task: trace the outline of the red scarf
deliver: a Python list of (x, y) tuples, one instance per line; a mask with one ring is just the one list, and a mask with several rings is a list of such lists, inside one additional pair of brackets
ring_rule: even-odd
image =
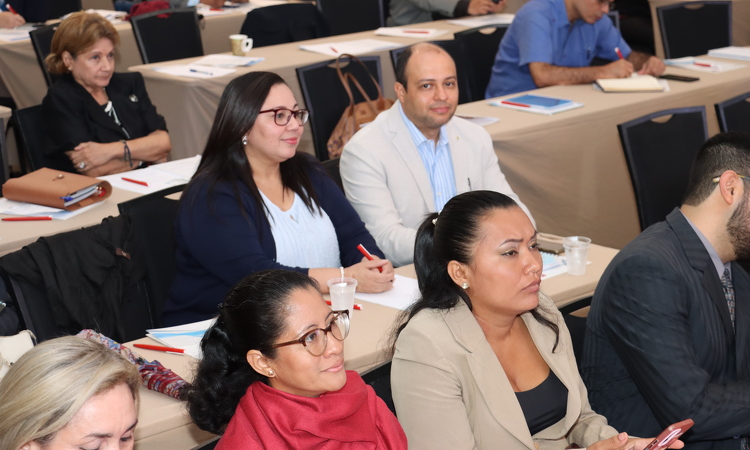
[(259, 449), (352, 449), (407, 449), (406, 436), (397, 420), (382, 400), (378, 398), (371, 387), (366, 385), (356, 372), (347, 370), (347, 383), (342, 389), (313, 398), (298, 396), (280, 391), (260, 382), (253, 383), (242, 398), (223, 436), (215, 450)]

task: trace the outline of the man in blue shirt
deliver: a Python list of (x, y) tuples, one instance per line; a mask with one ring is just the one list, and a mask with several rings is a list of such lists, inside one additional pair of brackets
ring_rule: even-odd
[[(653, 56), (631, 50), (611, 21), (606, 15), (610, 6), (610, 0), (531, 0), (520, 9), (502, 41), (493, 67), (491, 79), (486, 91), (486, 97), (490, 98), (553, 85), (590, 83), (600, 78), (627, 78), (637, 69), (639, 74), (661, 75), (665, 67), (661, 60)], [(609, 64), (593, 67), (589, 66), (594, 57), (611, 60)], [(616, 52), (618, 47), (621, 55)]]
[(25, 23), (25, 19), (20, 15), (11, 11), (8, 6), (4, 0), (0, 0), (0, 28), (14, 28), (22, 25)]

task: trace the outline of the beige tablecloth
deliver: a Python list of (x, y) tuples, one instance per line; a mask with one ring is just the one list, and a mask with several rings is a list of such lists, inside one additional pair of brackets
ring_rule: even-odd
[[(202, 431), (192, 424), (187, 414), (183, 403), (157, 393), (142, 388), (138, 427), (135, 434), (135, 450), (188, 449), (210, 439), (212, 435)], [(389, 359), (385, 352), (392, 327), (397, 317), (398, 310), (362, 301), (358, 301), (364, 305), (362, 311), (353, 311), (351, 331), (345, 342), (345, 369), (362, 372)], [(605, 268), (618, 251), (592, 244), (589, 255), (590, 264), (585, 275), (576, 277), (565, 274), (542, 281), (542, 290), (550, 296), (560, 308), (575, 300), (592, 295), (595, 287)], [(154, 351), (134, 349), (147, 359), (157, 359), (185, 379), (191, 380), (194, 360), (188, 356), (180, 356)], [(410, 277), (415, 277), (413, 265), (395, 269), (398, 274)], [(154, 343), (150, 338), (144, 338), (133, 342)]]
[[(746, 46), (750, 45), (750, 0), (732, 0), (732, 45), (739, 46)], [(664, 58), (664, 51), (656, 8), (686, 1), (707, 1), (705, 0), (649, 0), (653, 21), (656, 54), (660, 58)]]

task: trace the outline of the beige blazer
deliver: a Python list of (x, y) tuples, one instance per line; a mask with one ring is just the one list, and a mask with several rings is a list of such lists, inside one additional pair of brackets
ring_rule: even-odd
[(497, 449), (508, 450), (563, 449), (573, 442), (583, 447), (615, 435), (618, 431), (607, 425), (607, 420), (590, 409), (587, 392), (578, 372), (569, 333), (558, 310), (549, 298), (540, 293), (540, 305), (546, 313), (560, 328), (560, 343), (553, 354), (554, 333), (527, 313), (522, 316), (541, 355), (569, 392), (566, 418), (532, 437), (514, 392), (500, 364), (472, 313), (463, 301), (451, 310), (424, 310), (417, 314), (399, 336), (393, 361), (391, 377), (393, 396), (398, 418), (407, 435), (410, 449)]
[[(428, 175), (418, 151), (399, 111), (397, 101), (392, 108), (383, 112), (371, 123), (355, 134), (345, 147), (340, 160), (340, 170), (346, 196), (387, 258), (396, 266), (412, 263), (417, 228), (427, 215), (435, 211), (433, 192)], [(473, 190), (491, 190), (503, 193), (514, 199), (531, 218), (529, 211), (512, 189), (500, 169), (490, 135), (481, 127), (454, 116), (445, 126), (450, 148), (457, 194)]]

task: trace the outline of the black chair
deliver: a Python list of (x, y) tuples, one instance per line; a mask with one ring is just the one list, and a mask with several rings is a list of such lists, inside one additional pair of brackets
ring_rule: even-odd
[(566, 325), (569, 331), (572, 343), (574, 355), (578, 361), (581, 361), (583, 354), (584, 344), (584, 340), (586, 332), (586, 317), (581, 317), (568, 314), (564, 314), (563, 317)]
[[(10, 178), (9, 163), (8, 151), (6, 138), (5, 134), (4, 119), (0, 119), (0, 187)], [(2, 195), (0, 192), (0, 198)]]
[(21, 109), (14, 110), (11, 121), (14, 131), (19, 152), (26, 171), (34, 171), (46, 166), (46, 161), (44, 154), (44, 135), (41, 108), (42, 109), (41, 105)]
[(616, 29), (620, 30), (620, 19), (619, 12), (616, 10), (612, 10), (607, 13), (607, 15), (612, 21)]
[[(455, 63), (457, 72), (457, 82), (459, 90), (459, 98), (458, 103), (461, 104), (471, 102), (473, 94), (472, 92), (471, 81), (473, 77), (473, 67), (467, 54), (462, 41), (456, 40), (442, 40), (430, 42), (445, 50), (453, 59)], [(395, 70), (398, 57), (407, 47), (401, 47), (390, 51), (392, 62)]]
[[(310, 111), (310, 124), (316, 155), (320, 161), (328, 160), (327, 141), (349, 103), (349, 98), (337, 74), (334, 60), (302, 67), (298, 67), (296, 71), (306, 108)], [(369, 76), (361, 65), (349, 62), (348, 59), (342, 59), (342, 72), (352, 74), (360, 83), (369, 97), (374, 100), (378, 95), (376, 87), (372, 83)], [(378, 82), (382, 91), (382, 81), (380, 61), (379, 56), (365, 56), (359, 58), (364, 64), (369, 72)], [(351, 89), (356, 103), (364, 101), (357, 89)]]
[(344, 189), (340, 172), (340, 158), (333, 158), (322, 162), (323, 165), (326, 171), (331, 177), (342, 191), (343, 193)]
[(733, 131), (737, 131), (750, 133), (750, 91), (715, 105), (716, 112), (721, 132)]
[(47, 86), (50, 86), (57, 76), (49, 73), (44, 59), (49, 55), (53, 36), (58, 26), (57, 24), (53, 25), (36, 28), (29, 33), (31, 42), (37, 57), (38, 62), (42, 70)]
[(337, 35), (374, 30), (385, 25), (385, 18), (383, 14), (383, 9), (382, 0), (359, 0), (355, 1), (347, 0), (317, 0), (317, 5), (330, 24), (331, 31), (332, 35)]
[(126, 202), (118, 203), (119, 214), (129, 217), (135, 242), (132, 252), (132, 256), (145, 270), (145, 296), (150, 312), (151, 328), (161, 327), (160, 316), (173, 281), (177, 273), (177, 269), (175, 257), (176, 245), (174, 234), (174, 223), (178, 209), (178, 201), (165, 198), (166, 196), (183, 190), (186, 185), (183, 184), (152, 193)]
[(370, 385), (374, 390), (377, 396), (381, 398), (389, 409), (396, 415), (395, 407), (393, 403), (390, 376), (392, 362), (388, 362), (382, 365), (363, 374), (362, 373), (362, 378), (366, 384)]
[(47, 20), (56, 19), (73, 12), (81, 11), (83, 8), (81, 0), (46, 0), (47, 10), (46, 8)]
[[(686, 189), (691, 165), (697, 152), (708, 137), (705, 108), (701, 106), (660, 111), (617, 126), (629, 170), (639, 214), (641, 229), (663, 220), (672, 209), (680, 205)], [(671, 116), (665, 121), (656, 119)]]
[(204, 55), (199, 25), (198, 16), (194, 8), (180, 8), (156, 11), (130, 18), (134, 34), (143, 62), (146, 64), (200, 56)]
[(731, 26), (732, 10), (731, 1), (708, 1), (706, 2), (685, 2), (656, 8), (665, 55), (667, 59), (706, 54), (711, 49), (731, 46), (732, 34)]
[(507, 26), (496, 26), (492, 27), (481, 27), (465, 30), (454, 34), (454, 39), (462, 43), (465, 51), (467, 62), (471, 65), (469, 85), (471, 90), (470, 101), (477, 101), (485, 99), (485, 92), (490, 80), (494, 63), (502, 38), (507, 30)]
[[(270, 6), (254, 9), (248, 13), (241, 29), (240, 33), (244, 34), (253, 39), (254, 48), (325, 37), (331, 35), (329, 24), (318, 8), (311, 4), (297, 3)], [(353, 3), (360, 4), (359, 1)]]

